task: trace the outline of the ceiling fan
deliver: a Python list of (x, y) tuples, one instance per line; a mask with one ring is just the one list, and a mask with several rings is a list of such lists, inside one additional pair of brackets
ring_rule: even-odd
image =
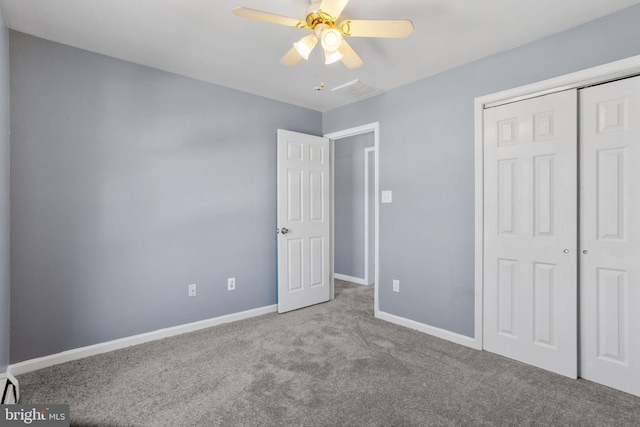
[(302, 20), (259, 10), (241, 7), (233, 9), (233, 13), (237, 16), (265, 21), (303, 29), (310, 29), (314, 32), (301, 38), (280, 60), (281, 64), (288, 66), (293, 66), (301, 59), (307, 59), (319, 40), (323, 49), (326, 64), (331, 64), (340, 60), (350, 69), (358, 68), (363, 64), (363, 60), (347, 42), (343, 37), (365, 37), (404, 38), (410, 35), (413, 30), (413, 24), (411, 20), (356, 20), (348, 19), (340, 20), (340, 16), (349, 0), (323, 0), (312, 2), (307, 10), (307, 16)]

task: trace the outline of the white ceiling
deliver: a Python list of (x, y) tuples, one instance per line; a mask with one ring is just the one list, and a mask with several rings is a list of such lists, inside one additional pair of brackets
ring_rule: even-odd
[[(361, 68), (349, 71), (341, 62), (325, 66), (321, 62), (321, 50), (316, 48), (309, 60), (289, 68), (279, 65), (279, 58), (301, 37), (309, 31), (236, 17), (230, 11), (239, 5), (303, 19), (309, 0), (264, 1), (260, 0), (0, 0), (10, 28), (46, 39), (316, 110), (323, 111), (353, 102), (352, 98), (330, 92), (332, 88), (358, 78), (385, 91), (567, 29), (639, 3), (640, 0), (416, 0), (350, 0), (341, 18), (370, 19), (411, 19), (416, 29), (408, 39), (384, 39), (350, 38), (349, 42), (365, 62)], [(323, 80), (327, 89), (318, 93), (311, 90)]]

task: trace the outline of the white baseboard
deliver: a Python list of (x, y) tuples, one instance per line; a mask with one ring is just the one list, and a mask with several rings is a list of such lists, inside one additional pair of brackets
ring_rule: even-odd
[(270, 313), (277, 312), (277, 305), (272, 305), (241, 312), (167, 328), (97, 344), (65, 351), (55, 354), (28, 360), (10, 365), (9, 369), (12, 374), (18, 375), (55, 365), (127, 347), (165, 338), (195, 331), (223, 324), (237, 321)]
[(386, 321), (416, 330), (440, 338), (465, 346), (470, 347), (474, 349), (481, 350), (481, 347), (476, 340), (476, 339), (459, 334), (446, 330), (428, 325), (415, 321), (380, 311), (377, 311), (374, 316)]
[(8, 372), (0, 374), (0, 405), (17, 404), (19, 401), (19, 384), (17, 379), (13, 375)]
[(335, 273), (334, 274), (334, 278), (337, 279), (346, 281), (362, 285), (367, 285), (367, 284), (364, 278), (359, 278), (341, 274)]

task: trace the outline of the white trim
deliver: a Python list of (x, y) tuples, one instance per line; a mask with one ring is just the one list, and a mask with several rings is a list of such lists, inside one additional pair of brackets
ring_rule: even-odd
[(323, 135), (326, 139), (327, 138), (334, 140), (362, 134), (372, 131), (376, 133), (379, 131), (379, 122), (374, 122), (367, 124), (363, 125), (352, 128)]
[[(375, 122), (336, 132), (325, 134), (324, 137), (329, 138), (333, 141), (339, 139), (357, 135), (369, 132), (373, 132), (374, 138), (375, 157), (374, 161), (375, 169), (375, 175), (374, 179), (375, 185), (375, 204), (374, 225), (375, 241), (374, 248), (375, 252), (374, 259), (374, 271), (375, 275), (374, 280), (374, 284), (379, 283), (379, 146), (380, 142), (379, 133), (379, 122)], [(379, 287), (375, 285), (374, 296), (374, 314), (377, 314), (379, 310)], [(332, 242), (334, 239), (334, 225), (333, 217), (334, 213), (333, 198), (332, 192)], [(334, 253), (332, 252), (331, 264), (335, 265), (333, 257)], [(333, 167), (332, 170), (332, 187), (334, 182), (333, 171)], [(333, 291), (333, 283), (332, 285), (332, 293)]]
[(203, 329), (271, 313), (277, 312), (277, 304), (263, 307), (204, 320), (136, 335), (92, 345), (69, 350), (54, 354), (24, 361), (8, 366), (12, 374), (18, 375), (63, 363), (136, 345)]
[(483, 307), (482, 299), (483, 295), (483, 196), (483, 115), (484, 109), (504, 104), (571, 89), (578, 89), (640, 74), (640, 55), (632, 57), (558, 77), (476, 98), (474, 102), (475, 138), (475, 279), (475, 341), (478, 348), (482, 348)]
[[(330, 187), (331, 194), (330, 195), (330, 235), (331, 239), (330, 250), (330, 271), (334, 272), (335, 266), (335, 190), (335, 181), (334, 177), (335, 169), (335, 142), (329, 138), (330, 142), (330, 178), (331, 182)], [(331, 277), (330, 284), (330, 300), (335, 300), (335, 274)]]
[(607, 82), (640, 74), (640, 55), (632, 57), (565, 75), (535, 83), (511, 89), (476, 98), (476, 102), (480, 103), (487, 108), (566, 90), (583, 88), (591, 85), (600, 84)]
[[(370, 239), (369, 226), (370, 209), (369, 208), (370, 201), (369, 194), (370, 190), (369, 185), (370, 174), (369, 167), (369, 155), (371, 154), (375, 155), (375, 147), (368, 147), (364, 149), (364, 180), (365, 185), (364, 194), (364, 265), (364, 281), (366, 285), (370, 285), (373, 283), (370, 277), (369, 270), (370, 269), (369, 262), (370, 255), (369, 246)], [(375, 163), (375, 156), (374, 160)]]
[(354, 283), (361, 285), (367, 285), (367, 284), (365, 279), (341, 274), (338, 273), (334, 273), (334, 278), (340, 280), (346, 281)]
[(484, 188), (484, 173), (483, 164), (484, 160), (483, 139), (483, 118), (484, 106), (476, 99), (474, 115), (475, 115), (475, 225), (475, 254), (474, 269), (475, 297), (474, 336), (477, 348), (483, 349), (483, 275), (484, 251), (483, 247), (484, 243), (484, 219), (483, 215), (484, 199), (483, 186)]
[(473, 338), (469, 337), (446, 330), (428, 325), (381, 311), (378, 311), (375, 317), (398, 325), (412, 329), (443, 339), (468, 347), (479, 350), (482, 349), (477, 347), (477, 341)]

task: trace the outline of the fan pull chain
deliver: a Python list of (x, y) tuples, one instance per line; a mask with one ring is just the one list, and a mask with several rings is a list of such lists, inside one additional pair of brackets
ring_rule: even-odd
[(311, 89), (315, 92), (321, 92), (324, 90), (325, 86), (324, 80), (325, 72), (325, 65), (323, 60), (323, 56), (322, 53), (320, 56), (321, 64), (320, 68), (321, 72), (320, 79), (321, 81), (319, 86), (316, 86)]

